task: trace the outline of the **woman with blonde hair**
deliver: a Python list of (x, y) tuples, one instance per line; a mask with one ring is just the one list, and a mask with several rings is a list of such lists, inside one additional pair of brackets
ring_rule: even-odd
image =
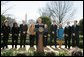
[(62, 42), (62, 41), (64, 38), (63, 37), (64, 31), (62, 27), (62, 24), (60, 24), (59, 27), (57, 34), (58, 36), (59, 44), (59, 48), (61, 48)]
[(35, 33), (34, 29), (35, 31), (35, 26), (32, 22), (32, 25), (31, 23), (29, 29), (29, 33), (30, 43), (30, 47), (33, 47), (34, 45)]

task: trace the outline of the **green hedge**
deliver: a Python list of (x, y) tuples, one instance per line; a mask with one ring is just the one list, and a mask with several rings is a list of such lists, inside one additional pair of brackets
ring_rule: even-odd
[[(83, 37), (84, 36), (80, 35), (80, 39), (79, 46), (81, 48), (83, 48), (83, 39), (82, 41)], [(10, 39), (9, 37), (8, 44), (9, 45), (13, 44), (12, 43), (11, 37)], [(26, 41), (26, 45), (27, 45), (31, 44), (29, 42), (29, 38), (27, 38)], [(50, 45), (50, 38), (48, 38), (47, 45)], [(20, 45), (20, 38), (18, 38), (18, 45)], [(65, 41), (63, 39), (62, 44), (65, 45)], [(36, 45), (36, 40), (35, 38), (34, 44)], [(70, 45), (72, 46), (72, 41), (71, 39)], [(1, 45), (2, 47), (2, 42), (3, 42), (1, 38)], [(52, 42), (53, 46), (54, 44), (54, 39)], [(59, 45), (58, 40), (57, 41), (57, 45)], [(28, 36), (27, 35), (27, 37), (28, 37)]]
[[(81, 40), (79, 44), (79, 47), (82, 48), (83, 48), (83, 40)], [(8, 40), (8, 45), (11, 45), (12, 44), (12, 40)], [(26, 40), (26, 45), (29, 45), (29, 40)], [(65, 45), (65, 41), (62, 41), (62, 45)], [(20, 45), (20, 40), (18, 40), (18, 45)], [(50, 41), (49, 42), (48, 40), (47, 45), (50, 45)], [(72, 40), (70, 44), (72, 47)], [(59, 45), (58, 41), (57, 40), (57, 45)], [(36, 41), (34, 42), (35, 44), (36, 46)], [(1, 40), (1, 44), (2, 46), (2, 42)], [(53, 44), (54, 46), (54, 42), (53, 40)]]
[[(1, 51), (1, 56), (69, 56), (69, 54), (67, 50), (62, 50), (58, 52), (50, 52), (46, 53), (44, 52), (40, 53), (35, 51), (32, 51), (28, 50), (30, 51), (22, 50), (24, 51), (18, 50), (8, 49), (10, 50), (7, 50)], [(82, 54), (81, 56), (83, 56)], [(23, 53), (20, 53), (21, 52)]]
[(27, 52), (22, 51), (24, 53), (20, 54), (18, 53), (21, 52), (20, 50), (14, 50), (10, 49), (10, 50), (1, 51), (1, 56), (23, 56), (25, 53), (25, 56), (68, 56), (67, 51), (59, 51), (59, 53), (57, 52), (52, 52), (47, 54), (44, 52), (40, 53), (35, 51), (25, 51)]

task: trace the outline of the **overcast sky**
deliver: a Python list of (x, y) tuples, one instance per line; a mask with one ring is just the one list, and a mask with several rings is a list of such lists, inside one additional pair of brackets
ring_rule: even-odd
[[(6, 14), (11, 14), (16, 18), (17, 22), (18, 22), (22, 23), (19, 21), (21, 21), (25, 19), (25, 15), (27, 12), (27, 20), (32, 19), (36, 20), (40, 15), (39, 16), (39, 12), (38, 9), (42, 7), (46, 7), (45, 6), (48, 1), (9, 1), (11, 2), (7, 3), (8, 4), (2, 7), (1, 6), (1, 10), (2, 10), (8, 7), (12, 7), (9, 11), (8, 10)], [(76, 12), (75, 17), (73, 20), (78, 20), (78, 21), (83, 18), (83, 2), (81, 1), (74, 1), (74, 5), (72, 5), (76, 8)]]

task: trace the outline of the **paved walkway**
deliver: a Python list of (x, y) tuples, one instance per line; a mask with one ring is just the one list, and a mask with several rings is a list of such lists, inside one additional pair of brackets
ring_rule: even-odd
[[(51, 46), (48, 46), (44, 48), (44, 52), (52, 52), (50, 51), (54, 52), (58, 52), (62, 50), (65, 50), (69, 51), (67, 48), (66, 50), (64, 45), (63, 44), (61, 50), (57, 44), (57, 48), (54, 47), (56, 46), (49, 47)], [(36, 51), (36, 45), (33, 45), (35, 46), (30, 48), (30, 46), (28, 45), (26, 45), (25, 49), (26, 51), (31, 50)], [(23, 50), (25, 48), (22, 49), (20, 49), (20, 45), (17, 45), (17, 49), (16, 50)], [(12, 45), (8, 45), (8, 49), (12, 49)], [(73, 47), (69, 48), (72, 49), (72, 48)], [(2, 48), (1, 47), (1, 49), (2, 49)]]

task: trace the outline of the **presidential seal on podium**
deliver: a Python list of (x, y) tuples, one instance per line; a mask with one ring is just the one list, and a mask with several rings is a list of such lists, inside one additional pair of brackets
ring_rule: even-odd
[(37, 30), (36, 30), (38, 34), (38, 43), (37, 48), (37, 52), (44, 52), (43, 45), (43, 38), (42, 40), (43, 36), (44, 26), (43, 24), (39, 24), (37, 25), (36, 26)]
[(44, 31), (44, 28), (43, 27), (39, 27), (39, 29), (38, 29), (40, 33)]

